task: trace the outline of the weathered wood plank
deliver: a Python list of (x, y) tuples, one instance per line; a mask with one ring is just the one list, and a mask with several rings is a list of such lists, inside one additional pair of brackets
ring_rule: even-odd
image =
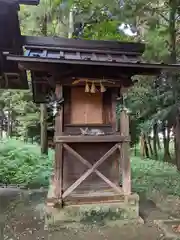
[(95, 136), (87, 136), (81, 135), (75, 136), (67, 136), (63, 135), (61, 136), (56, 136), (54, 137), (54, 141), (57, 143), (73, 143), (96, 142), (128, 142), (130, 141), (130, 138), (126, 136), (115, 135), (111, 135)]
[(64, 198), (66, 197), (74, 191), (88, 176), (95, 171), (97, 167), (98, 167), (110, 156), (117, 150), (118, 146), (118, 144), (117, 144), (114, 146), (102, 157), (88, 170), (77, 180), (63, 193), (62, 197)]
[[(122, 179), (122, 185), (123, 191), (125, 195), (130, 195), (131, 193), (131, 170), (129, 152), (129, 143), (127, 142), (123, 142), (120, 151), (121, 159)], [(129, 135), (129, 117), (126, 111), (124, 110), (122, 110), (120, 116), (120, 126), (121, 134), (122, 136), (126, 136)]]
[[(65, 149), (69, 152), (75, 157), (82, 163), (88, 167), (88, 168), (92, 168), (93, 165), (90, 163), (79, 154), (73, 149), (69, 146), (69, 145), (65, 144), (63, 145)], [(105, 182), (118, 193), (121, 194), (122, 194), (122, 189), (114, 183), (111, 181), (106, 177), (99, 171), (96, 169), (93, 171)]]

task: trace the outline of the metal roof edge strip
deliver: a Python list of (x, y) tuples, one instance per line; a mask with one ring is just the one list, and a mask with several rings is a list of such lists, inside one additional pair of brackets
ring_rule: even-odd
[(174, 69), (180, 70), (180, 64), (162, 64), (156, 63), (158, 64), (152, 63), (131, 63), (125, 62), (127, 63), (121, 62), (110, 62), (98, 61), (80, 60), (71, 60), (57, 59), (43, 58), (37, 57), (39, 58), (33, 57), (20, 56), (14, 55), (10, 55), (10, 54), (6, 56), (7, 60), (10, 60), (20, 62), (32, 62), (37, 63), (35, 62), (46, 63), (50, 63), (48, 64), (54, 63), (59, 64), (57, 63), (65, 64), (90, 65), (103, 66), (122, 67), (137, 68), (137, 67), (141, 68), (154, 69)]
[(142, 54), (138, 52), (133, 52), (117, 51), (108, 50), (98, 49), (92, 49), (76, 48), (77, 49), (70, 47), (64, 47), (58, 46), (60, 47), (46, 46), (40, 46), (24, 45), (24, 48), (28, 51), (30, 49), (44, 50), (65, 51), (75, 52), (90, 53), (101, 53), (117, 55), (120, 54), (118, 55), (137, 56), (137, 57), (142, 55)]

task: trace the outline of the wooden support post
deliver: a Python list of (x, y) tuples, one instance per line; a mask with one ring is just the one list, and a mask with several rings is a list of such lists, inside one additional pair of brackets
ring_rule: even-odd
[(112, 126), (113, 132), (117, 132), (118, 131), (117, 118), (116, 112), (117, 100), (117, 93), (112, 90), (112, 98), (111, 96), (112, 102)]
[[(116, 134), (118, 131), (117, 113), (117, 89), (112, 89), (111, 92), (111, 120), (113, 133)], [(117, 185), (118, 187), (119, 185), (120, 168), (120, 165), (119, 160), (120, 159), (116, 158), (113, 160), (112, 167), (111, 171), (112, 177)], [(113, 137), (116, 135), (112, 136), (114, 135), (111, 136)], [(118, 172), (117, 170), (118, 167)]]
[[(55, 143), (55, 175), (54, 173), (55, 181), (55, 195), (58, 200), (58, 201), (62, 207), (62, 203), (63, 185), (63, 147), (62, 143)], [(61, 105), (61, 106), (58, 110), (55, 120), (55, 136), (57, 136), (62, 135), (63, 131), (63, 105)], [(56, 96), (58, 99), (62, 98), (63, 94), (63, 89), (62, 85), (58, 85), (60, 84), (56, 85), (56, 91), (55, 89)]]
[(40, 108), (41, 122), (40, 120), (41, 126), (41, 140), (40, 138), (41, 146), (41, 154), (48, 154), (48, 146), (47, 131), (47, 109), (46, 104), (42, 103), (40, 104)]
[[(40, 137), (41, 149), (41, 154), (47, 154), (48, 156), (48, 146), (47, 129), (47, 118), (48, 114), (47, 111), (47, 107), (45, 103), (41, 103), (40, 106), (40, 123), (41, 133)], [(45, 89), (45, 85), (42, 86), (44, 92)]]
[[(129, 154), (130, 154), (129, 148), (129, 144), (128, 142), (124, 142), (122, 143), (121, 154), (121, 160), (122, 178), (122, 185), (123, 191), (125, 195), (129, 195), (131, 192), (131, 173), (130, 158)], [(129, 136), (129, 117), (126, 110), (123, 109), (120, 114), (120, 127), (121, 135), (124, 136)]]

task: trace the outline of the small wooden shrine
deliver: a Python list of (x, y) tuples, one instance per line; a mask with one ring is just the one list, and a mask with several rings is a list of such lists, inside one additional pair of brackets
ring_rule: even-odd
[[(122, 196), (127, 196), (131, 195), (131, 173), (130, 168), (129, 145), (130, 140), (129, 131), (129, 122), (127, 113), (123, 108), (119, 116), (116, 115), (117, 102), (121, 99), (122, 90), (133, 86), (132, 76), (137, 75), (157, 75), (163, 70), (177, 70), (180, 65), (154, 64), (142, 62), (141, 57), (145, 48), (145, 44), (135, 43), (127, 43), (111, 41), (97, 41), (70, 39), (51, 37), (37, 37), (21, 36), (18, 23), (17, 12), (13, 10), (14, 21), (15, 25), (11, 26), (11, 30), (3, 29), (7, 35), (6, 41), (4, 41), (4, 37), (0, 36), (0, 42), (1, 54), (4, 60), (3, 65), (1, 62), (1, 69), (2, 83), (8, 85), (0, 85), (4, 88), (28, 88), (25, 70), (30, 70), (32, 78), (32, 86), (34, 102), (39, 103), (46, 103), (56, 108), (55, 119), (55, 131), (53, 140), (55, 145), (55, 157), (54, 174), (52, 181), (54, 192), (49, 201), (57, 202), (62, 206), (89, 203), (114, 202), (118, 202)], [(10, 81), (5, 81), (7, 72), (14, 74)], [(4, 19), (0, 13), (0, 27)], [(5, 4), (9, 12), (12, 7)], [(23, 45), (25, 49), (24, 53), (22, 50)]]
[(54, 136), (55, 150), (55, 156), (54, 177), (52, 183), (55, 189), (53, 197), (62, 205), (116, 201), (123, 195), (131, 195), (131, 180), (129, 150), (129, 123), (127, 114), (123, 109), (120, 115), (120, 120), (117, 120), (116, 110), (117, 102), (121, 97), (121, 93), (122, 89), (132, 86), (132, 76), (145, 74), (150, 75), (159, 74), (162, 69), (177, 69), (177, 65), (148, 64), (141, 61), (141, 56), (145, 48), (144, 44), (136, 43), (128, 43), (104, 41), (91, 41), (59, 38), (43, 37), (24, 37), (25, 47), (26, 50), (24, 54), (7, 54), (7, 60), (11, 61), (18, 62), (20, 69), (30, 70), (32, 74), (32, 80), (34, 101), (38, 103), (53, 101), (57, 109), (55, 120), (55, 132)]

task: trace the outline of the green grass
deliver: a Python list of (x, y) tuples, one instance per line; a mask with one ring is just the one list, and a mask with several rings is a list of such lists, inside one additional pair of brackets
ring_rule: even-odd
[(154, 189), (159, 191), (163, 193), (164, 194), (171, 194), (180, 196), (180, 174), (176, 169), (176, 167), (170, 164), (159, 161), (152, 160), (148, 159), (142, 160), (138, 157), (133, 157), (131, 158), (132, 174), (132, 183), (133, 191), (140, 193), (144, 193), (146, 194), (150, 192)]
[(47, 186), (49, 182), (49, 177), (51, 173), (52, 169), (53, 157), (53, 151), (49, 151), (49, 156), (41, 156), (40, 149), (38, 145), (26, 144), (19, 140), (11, 139), (7, 139), (0, 142), (0, 183), (7, 184), (20, 184), (26, 186), (24, 187), (29, 187), (33, 188), (43, 186)]

